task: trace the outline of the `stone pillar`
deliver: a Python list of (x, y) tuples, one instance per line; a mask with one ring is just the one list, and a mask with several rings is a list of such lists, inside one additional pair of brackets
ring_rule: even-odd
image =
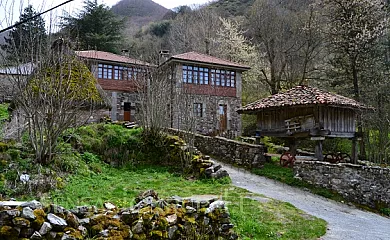
[(112, 121), (117, 121), (117, 92), (112, 92), (112, 96), (111, 117)]
[(318, 143), (317, 144), (315, 148), (315, 158), (316, 156), (317, 160), (322, 161), (324, 160), (323, 151), (323, 146), (322, 148), (323, 142), (324, 141), (320, 140), (316, 142)]
[(354, 138), (352, 138), (352, 148), (351, 157), (351, 161), (353, 164), (357, 164), (358, 156), (357, 140), (356, 137)]

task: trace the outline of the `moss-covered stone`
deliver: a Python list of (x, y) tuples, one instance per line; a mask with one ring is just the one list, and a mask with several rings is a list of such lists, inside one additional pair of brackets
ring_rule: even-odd
[(64, 229), (64, 231), (67, 235), (72, 237), (78, 240), (82, 240), (83, 238), (82, 233), (78, 230), (75, 229), (71, 227), (68, 227)]
[(35, 209), (33, 212), (36, 218), (35, 220), (31, 222), (31, 226), (34, 230), (39, 231), (42, 225), (45, 221), (46, 214), (43, 209)]
[(19, 232), (14, 228), (10, 226), (2, 226), (0, 229), (0, 239), (15, 240), (17, 240), (19, 235)]
[(99, 234), (103, 229), (103, 225), (99, 224), (95, 224), (97, 225), (93, 225), (90, 230), (92, 235), (93, 236)]
[(14, 226), (19, 227), (28, 227), (26, 228), (30, 227), (30, 221), (24, 218), (20, 217), (17, 217), (12, 220), (12, 221), (14, 225)]

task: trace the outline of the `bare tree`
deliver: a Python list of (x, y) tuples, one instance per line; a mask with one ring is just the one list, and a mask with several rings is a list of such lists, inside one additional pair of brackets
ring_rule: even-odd
[(12, 100), (13, 111), (23, 120), (19, 124), (25, 125), (27, 130), (31, 146), (35, 154), (35, 159), (37, 163), (46, 164), (50, 163), (56, 151), (59, 136), (66, 130), (71, 127), (76, 127), (87, 122), (93, 111), (100, 107), (104, 107), (108, 106), (108, 102), (103, 92), (97, 88), (97, 81), (82, 61), (81, 62), (65, 43), (62, 38), (54, 42), (49, 54), (45, 56), (41, 56), (40, 61), (33, 63), (34, 68), (33, 73), (25, 77), (17, 75), (9, 81), (16, 87)]
[(250, 34), (256, 44), (259, 52), (264, 53), (265, 64), (261, 70), (262, 74), (262, 80), (269, 86), (271, 94), (278, 93), (283, 87), (288, 88), (301, 83), (308, 79), (315, 66), (314, 61), (320, 52), (321, 40), (316, 24), (316, 12), (311, 8), (310, 1), (277, 2), (270, 0), (257, 0), (254, 4), (250, 12), (249, 22)]
[(217, 13), (213, 9), (205, 8), (201, 8), (191, 12), (187, 12), (178, 15), (172, 24), (169, 38), (171, 45), (171, 49), (173, 53), (181, 53), (191, 51), (196, 51), (202, 53), (209, 54), (213, 54), (213, 48), (214, 50), (212, 39), (215, 38), (217, 31), (221, 24)]

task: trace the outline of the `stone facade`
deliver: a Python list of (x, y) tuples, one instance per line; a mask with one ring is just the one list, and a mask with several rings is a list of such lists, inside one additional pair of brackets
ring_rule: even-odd
[[(236, 79), (235, 87), (223, 87), (219, 86), (187, 84), (183, 82), (182, 78), (183, 74), (182, 70), (183, 64), (173, 62), (173, 68), (171, 90), (171, 102), (172, 106), (170, 115), (171, 119), (169, 128), (188, 130), (208, 135), (218, 135), (222, 133), (232, 138), (241, 135), (241, 116), (235, 111), (243, 105), (241, 101), (242, 87), (241, 71), (236, 71)], [(226, 106), (225, 112), (226, 120), (226, 127), (221, 127), (221, 106)], [(201, 110), (202, 114), (198, 114), (194, 113), (194, 104), (201, 104)], [(198, 63), (199, 67), (203, 64)]]
[(213, 137), (205, 136), (198, 134), (194, 134), (187, 132), (175, 129), (166, 129), (168, 133), (182, 137), (188, 142), (193, 138), (193, 143), (198, 150), (205, 154), (207, 154), (217, 158), (221, 161), (230, 164), (243, 167), (249, 169), (262, 167), (266, 161), (266, 157), (263, 155), (268, 151), (264, 145), (258, 145), (240, 142), (221, 137)]
[(390, 169), (388, 168), (365, 166), (344, 163), (338, 164), (333, 164), (324, 162), (312, 161), (297, 161), (294, 166), (294, 173), (296, 177), (312, 184), (333, 190), (341, 194), (346, 199), (352, 202), (368, 206), (375, 209), (390, 208)]

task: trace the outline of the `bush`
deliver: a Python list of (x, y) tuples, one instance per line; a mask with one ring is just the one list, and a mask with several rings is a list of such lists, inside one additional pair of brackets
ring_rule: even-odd
[(77, 150), (82, 153), (88, 153), (83, 157), (87, 161), (91, 157), (91, 153), (95, 154), (101, 157), (101, 159), (110, 164), (117, 166), (121, 166), (134, 160), (134, 156), (136, 156), (140, 150), (140, 137), (143, 129), (134, 129), (130, 130), (119, 125), (99, 123), (101, 124), (93, 124), (79, 128), (75, 130), (71, 130), (64, 136), (64, 140), (69, 140), (70, 144)]

